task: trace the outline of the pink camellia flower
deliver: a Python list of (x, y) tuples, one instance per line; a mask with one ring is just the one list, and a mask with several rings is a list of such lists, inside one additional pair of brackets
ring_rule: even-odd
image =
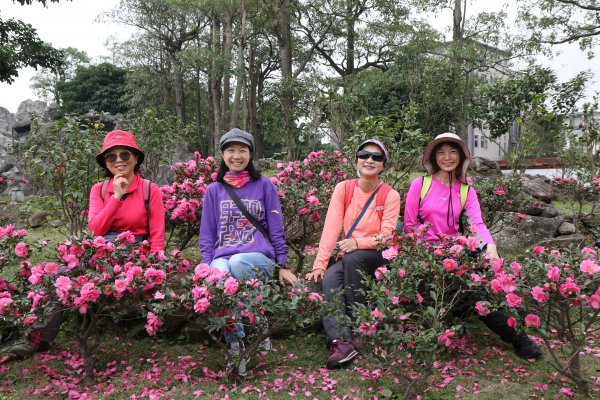
[(156, 316), (153, 312), (148, 312), (147, 317), (147, 322), (145, 325), (146, 330), (148, 334), (148, 335), (153, 336), (156, 331), (162, 324), (162, 323)]
[(377, 309), (379, 308), (374, 308), (376, 309), (372, 311), (371, 314), (375, 319), (380, 319), (384, 317), (385, 316), (382, 312)]
[(31, 315), (24, 318), (22, 322), (23, 326), (29, 326), (33, 324), (37, 319), (38, 318), (34, 315)]
[(319, 222), (321, 218), (319, 214), (317, 213), (312, 213), (310, 216), (311, 221), (317, 223), (315, 222)]
[(71, 279), (69, 277), (65, 276), (61, 276), (56, 279), (54, 286), (56, 287), (57, 291), (59, 290), (63, 292), (67, 292), (71, 289), (72, 285)]
[(323, 301), (323, 296), (319, 293), (315, 292), (311, 292), (308, 297), (309, 300), (316, 303), (319, 303)]
[(565, 283), (561, 284), (559, 287), (559, 291), (561, 295), (565, 297), (579, 293), (581, 289), (578, 286), (572, 279), (571, 277), (570, 277), (566, 279)]
[(303, 207), (303, 208), (299, 210), (299, 214), (304, 215), (309, 214), (310, 212), (310, 211), (307, 207)]
[(195, 303), (194, 307), (194, 311), (197, 313), (201, 314), (207, 311), (210, 305), (210, 302), (208, 298), (205, 297), (200, 299)]
[(595, 256), (597, 253), (595, 249), (587, 247), (585, 247), (581, 249), (581, 253), (585, 255), (590, 255)]
[(455, 270), (458, 266), (458, 264), (455, 260), (448, 258), (447, 258), (443, 260), (443, 266), (446, 272), (451, 272)]
[(6, 294), (8, 296), (0, 296), (0, 315), (2, 315), (9, 310), (10, 307), (13, 302), (13, 300), (9, 292), (2, 292), (0, 295), (2, 295)]
[(382, 266), (378, 268), (377, 268), (374, 274), (376, 279), (378, 280), (382, 280), (385, 276), (386, 273), (389, 272), (389, 271), (386, 266)]
[(583, 260), (580, 264), (580, 270), (585, 273), (592, 274), (596, 273), (600, 271), (600, 266), (592, 259), (585, 259), (587, 260)]
[(28, 249), (25, 243), (24, 242), (20, 242), (16, 244), (15, 247), (14, 251), (17, 256), (23, 258), (27, 257), (28, 253)]
[(528, 326), (534, 326), (538, 328), (541, 326), (541, 322), (540, 317), (534, 314), (528, 314), (525, 318), (525, 325)]
[(555, 266), (551, 266), (548, 270), (547, 275), (550, 280), (554, 281), (558, 281), (560, 278), (560, 270), (559, 268)]
[(66, 263), (70, 270), (71, 269), (72, 269), (79, 265), (79, 260), (77, 256), (73, 254), (68, 254), (61, 258)]
[(496, 195), (500, 195), (501, 196), (506, 194), (506, 193), (503, 187), (501, 186), (500, 186), (496, 189), (495, 193)]
[(47, 274), (51, 275), (55, 275), (59, 273), (59, 265), (53, 262), (49, 262), (44, 264), (44, 270)]
[(416, 295), (416, 299), (418, 303), (422, 303), (424, 299), (423, 298), (418, 292)]
[(512, 316), (507, 318), (507, 325), (513, 328), (514, 329), (516, 329), (517, 325), (517, 320), (513, 317)]
[(491, 311), (489, 309), (488, 305), (481, 302), (477, 302), (475, 305), (475, 307), (477, 311), (480, 316), (484, 316), (488, 315)]
[(376, 324), (374, 324), (368, 323), (364, 321), (360, 323), (359, 327), (359, 331), (364, 335), (369, 337), (376, 333), (377, 329), (377, 328)]
[(466, 245), (467, 245), (467, 247), (470, 251), (474, 251), (478, 249), (479, 247), (479, 241), (476, 237), (472, 236), (468, 237)]
[(438, 342), (439, 342), (445, 345), (443, 346), (449, 347), (451, 344), (451, 338), (456, 335), (456, 333), (450, 329), (446, 329), (446, 331), (437, 337)]
[(123, 293), (126, 289), (127, 290), (128, 285), (128, 281), (124, 279), (116, 279), (115, 282), (114, 286), (113, 286), (115, 291), (119, 293)]
[(400, 278), (404, 278), (406, 275), (406, 270), (402, 268), (401, 267), (398, 271), (398, 275)]
[(517, 213), (517, 217), (522, 220), (526, 218), (526, 215), (522, 213)]
[(587, 303), (591, 308), (595, 309), (599, 309), (600, 307), (600, 288), (598, 288), (594, 294), (588, 297), (587, 302)]
[(390, 247), (382, 252), (382, 257), (387, 260), (391, 260), (390, 261), (394, 259), (398, 256), (398, 249), (395, 247)]
[(319, 199), (317, 197), (313, 196), (308, 196), (306, 199), (307, 202), (313, 206), (315, 206), (319, 204)]
[(538, 302), (542, 304), (546, 303), (549, 299), (549, 295), (547, 293), (542, 287), (536, 286), (532, 288), (531, 293), (532, 297)]
[(518, 307), (522, 304), (523, 300), (521, 297), (513, 293), (508, 293), (505, 297), (507, 302), (510, 307)]
[(513, 261), (515, 262), (511, 263), (511, 267), (512, 271), (516, 273), (517, 272), (521, 270), (522, 268), (521, 263), (520, 265), (517, 261)]
[(535, 254), (541, 254), (545, 251), (545, 247), (537, 245), (533, 247), (532, 252)]
[(225, 286), (224, 293), (231, 295), (235, 294), (238, 291), (239, 285), (238, 281), (235, 278), (231, 277), (225, 281), (224, 286)]

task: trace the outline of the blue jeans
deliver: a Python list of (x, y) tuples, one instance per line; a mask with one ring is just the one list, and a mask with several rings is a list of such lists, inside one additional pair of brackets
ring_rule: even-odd
[[(249, 253), (240, 253), (232, 256), (228, 259), (224, 258), (218, 258), (211, 261), (210, 266), (229, 273), (235, 279), (243, 282), (250, 279), (257, 278), (264, 282), (272, 278), (274, 269), (274, 265), (273, 261), (260, 252), (251, 252)], [(246, 337), (242, 323), (236, 324), (236, 334), (229, 332), (225, 332), (225, 337), (227, 344), (236, 341), (238, 336), (240, 338)]]

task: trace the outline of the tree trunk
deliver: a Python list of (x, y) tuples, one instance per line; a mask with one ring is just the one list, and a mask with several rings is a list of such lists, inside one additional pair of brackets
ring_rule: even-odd
[(178, 59), (176, 54), (172, 54), (173, 63), (174, 67), (173, 72), (174, 79), (175, 99), (175, 106), (176, 114), (183, 123), (187, 123), (185, 109), (184, 89), (183, 70), (181, 63)]
[(224, 128), (229, 126), (229, 117), (230, 111), (229, 104), (230, 100), (231, 72), (230, 74), (231, 66), (231, 61), (233, 37), (232, 24), (232, 15), (233, 11), (230, 10), (225, 13), (223, 31), (223, 58), (224, 62), (223, 75), (223, 90), (221, 116), (222, 120), (221, 125)]
[(200, 147), (200, 152), (204, 157), (208, 152), (208, 144), (205, 139), (202, 128), (202, 92), (200, 82), (200, 71), (196, 68), (196, 88), (194, 109), (195, 113), (195, 121), (196, 133)]
[[(210, 89), (211, 95), (211, 100), (213, 111), (213, 117), (214, 127), (213, 140), (214, 138), (213, 146), (216, 155), (219, 149), (219, 142), (221, 135), (222, 128), (221, 121), (221, 82), (222, 72), (219, 67), (218, 61), (215, 56), (213, 58), (210, 75), (211, 77), (211, 85)], [(213, 13), (212, 20), (212, 51), (216, 53), (219, 48), (220, 25), (216, 15)]]
[(236, 87), (229, 125), (230, 129), (239, 126), (238, 119), (242, 89), (244, 82), (244, 54), (246, 38), (246, 1), (243, 0), (241, 5), (242, 9), (239, 44), (238, 45), (237, 75)]
[(248, 98), (249, 120), (249, 128), (255, 139), (255, 147), (254, 156), (256, 159), (263, 158), (263, 145), (259, 131), (257, 114), (258, 106), (258, 88), (259, 74), (257, 70), (255, 52), (256, 44), (252, 43), (249, 50), (249, 70), (248, 74), (249, 82)]
[(279, 7), (279, 18), (277, 22), (277, 35), (281, 66), (282, 82), (284, 86), (282, 93), (282, 108), (284, 123), (284, 135), (286, 143), (287, 153), (287, 159), (292, 160), (293, 155), (292, 151), (293, 141), (294, 122), (293, 105), (293, 88), (292, 53), (290, 17), (290, 0), (280, 0), (278, 5)]

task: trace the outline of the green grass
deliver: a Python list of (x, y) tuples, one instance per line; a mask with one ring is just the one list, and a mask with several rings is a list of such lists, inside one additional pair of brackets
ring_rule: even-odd
[[(324, 335), (317, 331), (308, 331), (272, 339), (276, 350), (258, 363), (253, 361), (254, 375), (236, 388), (224, 378), (208, 379), (205, 374), (218, 373), (223, 367), (223, 356), (217, 346), (207, 343), (192, 343), (182, 340), (144, 338), (140, 339), (115, 339), (109, 334), (105, 335), (95, 362), (99, 375), (98, 385), (88, 388), (101, 391), (93, 398), (122, 399), (135, 395), (139, 396), (147, 389), (160, 389), (170, 399), (182, 399), (193, 398), (193, 391), (202, 390), (201, 398), (219, 398), (227, 394), (233, 399), (259, 398), (259, 390), (266, 399), (288, 399), (292, 391), (300, 398), (328, 399), (333, 396), (362, 399), (385, 395), (389, 398), (402, 398), (410, 372), (420, 370), (402, 355), (400, 359), (400, 367), (394, 376), (390, 366), (367, 354), (345, 369), (330, 371), (322, 369), (327, 355)], [(423, 394), (425, 399), (453, 399), (458, 394), (467, 399), (498, 399), (501, 393), (503, 400), (523, 399), (535, 395), (551, 398), (559, 393), (560, 388), (565, 387), (546, 358), (534, 363), (522, 360), (515, 356), (510, 347), (491, 334), (481, 325), (481, 330), (474, 332), (469, 345), (441, 356), (438, 361), (438, 368), (430, 378), (429, 385), (432, 389)], [(83, 386), (75, 384), (80, 375), (74, 355), (78, 351), (64, 330), (51, 352), (38, 354), (36, 358), (9, 363), (7, 371), (0, 372), (0, 399), (23, 399), (32, 397), (31, 390), (64, 381), (75, 385), (71, 388), (82, 392), (86, 390)], [(600, 359), (586, 354), (582, 361), (588, 375), (599, 375)], [(535, 384), (548, 385), (547, 391), (539, 392), (534, 389)], [(329, 383), (333, 391), (322, 390)], [(188, 382), (183, 381), (177, 374), (185, 375)], [(56, 397), (67, 397), (58, 390)], [(456, 391), (461, 386), (469, 391)]]
[[(553, 201), (552, 203), (559, 212), (566, 217), (572, 218), (575, 213), (578, 212), (578, 204), (566, 201)], [(593, 208), (593, 204), (591, 202), (583, 205), (582, 210), (582, 214), (586, 215), (592, 212)]]

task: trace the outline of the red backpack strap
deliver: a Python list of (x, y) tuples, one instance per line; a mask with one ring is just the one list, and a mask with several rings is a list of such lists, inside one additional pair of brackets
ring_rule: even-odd
[(108, 180), (102, 182), (100, 193), (101, 199), (104, 202), (106, 195), (106, 191), (108, 183)]
[(351, 202), (353, 195), (354, 190), (358, 183), (358, 179), (351, 179), (353, 180), (348, 180), (344, 182), (345, 188), (344, 210), (344, 211), (347, 210)]
[(150, 235), (150, 215), (151, 215), (149, 203), (150, 199), (151, 189), (151, 182), (147, 179), (143, 179), (142, 181), (142, 185), (144, 204), (146, 211), (147, 215), (146, 236), (148, 239)]
[(383, 216), (385, 201), (388, 194), (392, 188), (389, 184), (385, 183), (382, 183), (381, 187), (376, 197), (376, 211), (378, 215), (380, 220), (382, 220)]

